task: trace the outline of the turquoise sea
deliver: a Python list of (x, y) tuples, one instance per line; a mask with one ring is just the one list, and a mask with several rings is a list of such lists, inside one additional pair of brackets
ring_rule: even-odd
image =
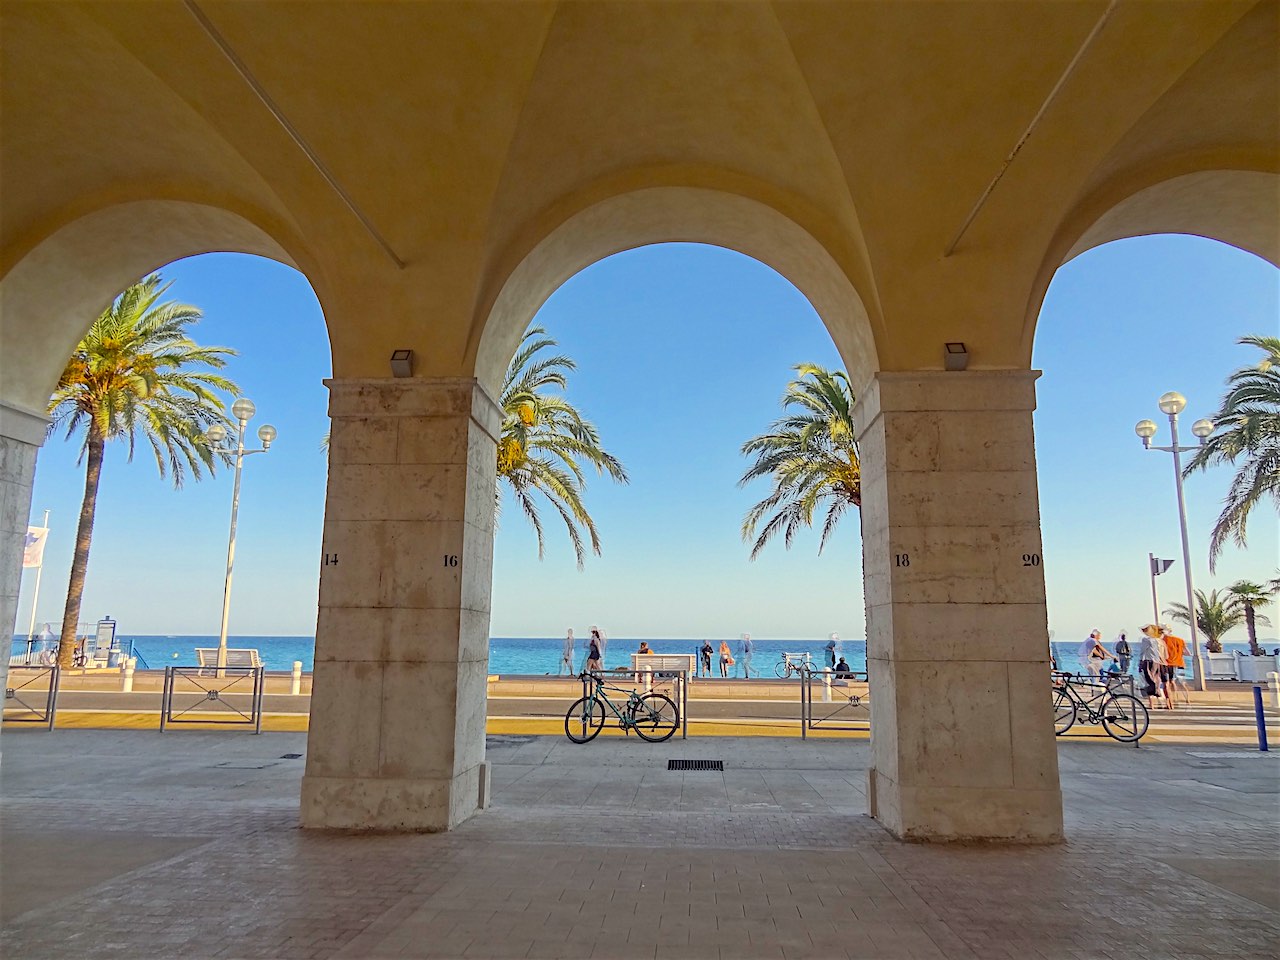
[[(531, 675), (555, 674), (559, 667), (563, 638), (518, 638), (496, 637), (490, 640), (489, 672), (494, 674)], [(134, 651), (153, 670), (167, 665), (195, 665), (195, 648), (217, 646), (217, 636), (171, 636), (120, 634), (119, 639), (132, 642)], [(234, 636), (227, 639), (230, 648), (257, 648), (267, 669), (289, 671), (294, 661), (301, 661), (304, 671), (312, 671), (314, 656), (314, 638), (281, 636)], [(810, 652), (815, 663), (820, 663), (827, 638), (779, 640), (754, 638), (753, 670), (770, 677), (784, 650), (794, 655)], [(631, 665), (630, 655), (638, 649), (641, 638), (611, 638), (605, 650), (605, 668)], [(704, 640), (698, 639), (646, 639), (654, 653), (695, 653)], [(855, 670), (865, 670), (865, 642), (861, 640), (842, 640), (837, 649)], [(583, 667), (587, 649), (583, 636), (579, 636), (576, 645), (575, 670)], [(726, 638), (741, 673), (740, 639)], [(715, 651), (713, 664), (718, 672), (718, 654), (721, 637), (709, 638)], [(25, 648), (25, 644), (15, 643), (15, 653)]]
[[(564, 638), (495, 637), (490, 640), (489, 672), (493, 674), (522, 675), (556, 674)], [(119, 639), (132, 642), (134, 652), (152, 670), (168, 665), (195, 665), (195, 648), (217, 646), (217, 636), (121, 635)], [(230, 636), (229, 647), (257, 649), (268, 670), (289, 671), (296, 660), (302, 662), (304, 671), (312, 671), (314, 656), (314, 637), (256, 636)], [(763, 676), (771, 676), (784, 651), (794, 655), (809, 652), (816, 663), (821, 665), (827, 638), (795, 639), (754, 638), (753, 670)], [(636, 651), (642, 638), (610, 638), (605, 654), (605, 667), (630, 666), (630, 654)], [(695, 653), (702, 644), (702, 638), (674, 639), (646, 639), (654, 653)], [(842, 639), (836, 653), (844, 656), (855, 671), (866, 669), (866, 648), (864, 639)], [(1062, 669), (1080, 669), (1076, 656), (1079, 642), (1056, 642), (1052, 645)], [(730, 671), (742, 674), (739, 638), (725, 638), (738, 664)], [(575, 669), (583, 668), (587, 648), (581, 636), (577, 638)], [(722, 638), (712, 637), (714, 671), (718, 673), (719, 647)], [(1248, 643), (1225, 643), (1223, 649), (1247, 651)], [(25, 650), (25, 643), (15, 638), (14, 653)], [(1275, 640), (1261, 640), (1269, 651)]]

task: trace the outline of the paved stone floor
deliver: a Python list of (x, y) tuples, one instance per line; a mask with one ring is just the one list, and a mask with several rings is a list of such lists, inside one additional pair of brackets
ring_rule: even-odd
[[(577, 747), (560, 738), (490, 737), (494, 807), (449, 835), (371, 836), (303, 832), (296, 827), (297, 794), (304, 735), (71, 730), (4, 732), (0, 834), (0, 914), (5, 958), (282, 958), (721, 958), (999, 958), (1003, 960), (1275, 957), (1280, 940), (1280, 755), (1221, 745), (1151, 745), (1138, 750), (1101, 741), (1060, 744), (1070, 842), (1050, 849), (898, 844), (864, 814), (867, 743), (711, 738), (655, 745), (612, 739)], [(666, 761), (676, 757), (725, 760), (725, 773), (667, 772)]]

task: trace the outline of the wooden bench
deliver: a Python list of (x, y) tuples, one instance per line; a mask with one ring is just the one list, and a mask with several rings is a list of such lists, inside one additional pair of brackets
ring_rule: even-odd
[[(257, 649), (251, 648), (227, 648), (226, 655), (225, 667), (246, 668), (258, 668), (263, 666)], [(218, 668), (218, 648), (196, 648), (198, 663), (202, 676), (207, 668)]]

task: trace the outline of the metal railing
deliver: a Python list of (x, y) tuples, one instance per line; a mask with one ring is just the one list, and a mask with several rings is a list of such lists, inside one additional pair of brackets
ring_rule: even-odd
[(160, 729), (163, 733), (170, 724), (192, 723), (234, 726), (253, 726), (255, 735), (261, 732), (265, 669), (261, 667), (227, 667), (216, 669), (214, 676), (201, 676), (202, 668), (195, 666), (167, 666), (165, 670), (160, 719)]
[[(10, 665), (8, 683), (15, 685), (5, 687), (3, 721), (7, 723), (44, 723), (50, 731), (54, 728), (60, 673), (58, 666), (40, 666)], [(15, 684), (16, 678), (29, 674), (23, 682)], [(38, 706), (42, 698), (44, 706)]]
[[(847, 686), (836, 686), (840, 681), (867, 682), (868, 674), (864, 671), (853, 671), (837, 674), (827, 668), (816, 669), (808, 665), (802, 665), (800, 677), (801, 738), (806, 740), (808, 731), (817, 729), (824, 724), (849, 729), (861, 729), (869, 726), (869, 694), (860, 694), (850, 691)], [(866, 709), (866, 716), (860, 716), (853, 712), (859, 709)], [(815, 687), (819, 691), (818, 701), (814, 699)]]

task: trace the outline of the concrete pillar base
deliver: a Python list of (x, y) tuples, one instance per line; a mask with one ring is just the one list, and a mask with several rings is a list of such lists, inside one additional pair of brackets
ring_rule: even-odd
[(874, 796), (872, 816), (898, 839), (927, 842), (959, 842), (972, 841), (1032, 844), (1054, 843), (1063, 841), (1061, 795), (1059, 790), (1017, 790), (971, 787), (907, 787), (889, 780), (873, 768), (869, 772), (869, 796)]
[(482, 779), (480, 764), (456, 776), (446, 779), (399, 779), (375, 777), (352, 778), (308, 776), (303, 779), (301, 798), (301, 819), (303, 827), (337, 829), (399, 832), (438, 832), (451, 829), (466, 820), (484, 805), (477, 803)]

